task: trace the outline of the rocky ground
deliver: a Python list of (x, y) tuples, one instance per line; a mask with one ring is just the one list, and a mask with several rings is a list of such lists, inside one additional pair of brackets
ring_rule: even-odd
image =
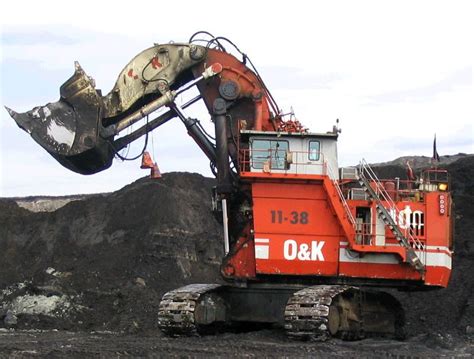
[(127, 356), (136, 357), (178, 357), (182, 358), (197, 357), (275, 357), (282, 358), (305, 357), (328, 358), (443, 358), (468, 358), (474, 355), (474, 341), (470, 338), (430, 333), (414, 336), (404, 341), (398, 341), (382, 339), (370, 339), (354, 342), (343, 341), (335, 339), (322, 343), (298, 342), (287, 339), (280, 330), (268, 330), (240, 333), (225, 333), (197, 338), (166, 338), (158, 332), (151, 334), (130, 335), (104, 332), (36, 331), (24, 331), (0, 332), (0, 356), (4, 355), (13, 358), (45, 357), (50, 358), (119, 358)]
[[(54, 357), (105, 357), (166, 355), (185, 356), (197, 355), (202, 356), (365, 356), (369, 357), (468, 356), (474, 353), (474, 302), (472, 298), (474, 285), (474, 245), (474, 156), (462, 156), (457, 160), (446, 165), (452, 174), (456, 213), (456, 251), (452, 281), (448, 289), (423, 293), (395, 293), (407, 310), (408, 340), (400, 341), (367, 339), (359, 342), (344, 342), (336, 340), (321, 344), (301, 343), (287, 340), (280, 329), (276, 328), (193, 338), (170, 339), (162, 336), (156, 326), (157, 307), (163, 292), (188, 283), (220, 281), (218, 267), (222, 253), (221, 229), (210, 213), (210, 190), (215, 181), (196, 174), (182, 173), (168, 173), (160, 180), (142, 179), (114, 193), (46, 201), (37, 198), (23, 199), (0, 199), (0, 356), (21, 357), (41, 356)], [(404, 176), (406, 170), (396, 163), (376, 168), (381, 177)]]

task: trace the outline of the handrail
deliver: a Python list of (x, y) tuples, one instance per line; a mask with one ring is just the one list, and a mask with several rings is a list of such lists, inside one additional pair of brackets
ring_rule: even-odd
[(339, 185), (337, 178), (334, 174), (333, 170), (330, 165), (327, 161), (324, 161), (325, 166), (327, 173), (329, 177), (332, 181), (342, 203), (345, 210), (347, 216), (353, 228), (356, 229), (356, 222), (349, 207), (347, 202)]
[[(371, 183), (375, 184), (375, 190), (378, 195), (388, 204), (389, 208), (388, 214), (392, 219), (395, 224), (400, 228), (398, 222), (401, 220), (400, 211), (396, 206), (394, 202), (386, 190), (382, 185), (376, 174), (365, 160), (366, 159), (362, 159), (359, 165), (359, 176), (365, 177), (365, 174), (367, 174)], [(408, 238), (408, 242), (412, 248), (421, 251), (426, 255), (425, 248), (425, 244), (419, 240), (411, 227), (406, 226), (405, 230), (405, 234)], [(392, 218), (395, 213), (396, 218)], [(427, 263), (424, 259), (422, 263)], [(394, 220), (398, 217), (398, 221)]]

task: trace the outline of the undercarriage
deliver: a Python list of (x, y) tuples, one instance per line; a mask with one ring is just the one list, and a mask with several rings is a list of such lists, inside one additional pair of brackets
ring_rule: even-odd
[(356, 340), (368, 337), (379, 336), (403, 339), (404, 312), (398, 301), (392, 296), (384, 292), (362, 289), (357, 287), (340, 285), (320, 285), (308, 287), (294, 286), (282, 286), (263, 284), (254, 284), (246, 288), (230, 285), (208, 284), (192, 284), (169, 292), (164, 295), (159, 307), (158, 326), (169, 336), (189, 336), (203, 334), (220, 329), (230, 328), (244, 324), (269, 324), (282, 327), (290, 338), (302, 340), (321, 341), (336, 337), (346, 340)]

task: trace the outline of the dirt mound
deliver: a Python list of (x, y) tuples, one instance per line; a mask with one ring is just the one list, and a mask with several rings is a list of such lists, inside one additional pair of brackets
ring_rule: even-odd
[[(0, 315), (5, 325), (13, 325), (17, 328), (39, 328), (121, 330), (147, 330), (156, 328), (156, 316), (158, 303), (164, 292), (190, 282), (207, 282), (220, 281), (218, 267), (222, 253), (221, 227), (211, 215), (210, 192), (215, 181), (196, 174), (169, 173), (160, 180), (142, 179), (114, 193), (94, 196), (71, 202), (53, 212), (34, 213), (20, 207), (12, 200), (0, 199), (0, 289), (0, 303), (4, 303)], [(46, 311), (29, 312), (22, 306), (15, 306), (15, 297), (21, 302), (35, 301), (43, 303), (47, 297), (50, 302), (59, 301), (63, 304), (61, 308), (50, 303), (46, 307)]]
[[(131, 332), (155, 331), (157, 307), (163, 293), (173, 288), (189, 283), (221, 281), (218, 268), (222, 254), (222, 241), (221, 228), (210, 212), (210, 193), (215, 181), (196, 174), (182, 173), (168, 173), (160, 180), (142, 179), (114, 193), (97, 195), (70, 202), (53, 212), (30, 212), (8, 199), (0, 199), (0, 304), (0, 326), (20, 328), (51, 328), (75, 330), (107, 330)], [(467, 156), (447, 166), (452, 176), (452, 185), (456, 209), (456, 226), (454, 267), (452, 280), (448, 289), (428, 292), (394, 293), (402, 302), (407, 311), (408, 333), (412, 335), (429, 332), (435, 333), (449, 331), (474, 331), (474, 309), (473, 290), (474, 246), (471, 240), (474, 236), (474, 157)], [(389, 165), (375, 168), (381, 178), (405, 177), (406, 173), (404, 166)], [(31, 311), (31, 303), (35, 303), (42, 310)]]
[[(411, 168), (418, 169), (426, 168), (432, 166), (432, 157), (424, 156), (403, 156), (391, 161), (383, 163), (374, 164), (373, 166), (406, 166), (407, 161), (410, 161)], [(445, 166), (450, 165), (459, 160), (470, 157), (474, 157), (474, 154), (459, 153), (454, 155), (444, 155), (440, 156), (438, 164), (441, 166)]]

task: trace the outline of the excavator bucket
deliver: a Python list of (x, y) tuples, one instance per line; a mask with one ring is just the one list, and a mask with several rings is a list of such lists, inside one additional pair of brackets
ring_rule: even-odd
[(107, 168), (111, 165), (114, 156), (114, 152), (109, 142), (99, 136), (101, 114), (103, 105), (101, 96), (97, 93), (93, 79), (86, 75), (78, 63), (76, 61), (74, 74), (60, 88), (60, 100), (56, 102), (37, 107), (24, 113), (19, 113), (7, 108), (10, 115), (16, 122), (18, 126), (31, 135), (34, 140), (45, 149), (64, 166), (76, 172), (84, 174), (91, 174)]

